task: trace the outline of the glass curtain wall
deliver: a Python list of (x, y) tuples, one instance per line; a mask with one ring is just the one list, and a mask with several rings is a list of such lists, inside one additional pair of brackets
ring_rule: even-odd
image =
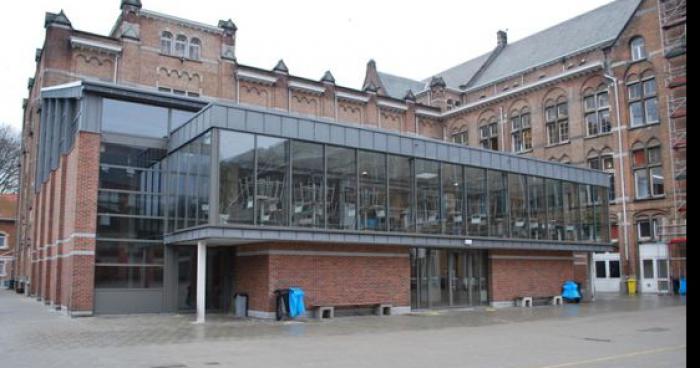
[(462, 166), (453, 164), (442, 164), (441, 170), (442, 176), (442, 197), (443, 213), (441, 217), (443, 220), (443, 226), (442, 233), (452, 235), (462, 235), (465, 233), (464, 212), (464, 176)]
[(355, 229), (356, 223), (357, 201), (357, 175), (356, 152), (354, 149), (331, 146), (326, 146), (326, 163), (327, 167), (326, 176), (327, 185), (326, 202), (328, 217), (327, 227), (330, 229), (344, 229), (346, 230)]
[(440, 209), (440, 183), (439, 162), (416, 159), (415, 164), (416, 194), (416, 227), (418, 233), (440, 234), (441, 230)]
[(580, 203), (579, 207), (581, 211), (581, 240), (586, 241), (592, 241), (595, 239), (594, 222), (594, 218), (595, 214), (594, 209), (594, 204), (592, 198), (591, 185), (579, 184), (579, 197)]
[(565, 230), (565, 240), (570, 241), (574, 241), (579, 239), (580, 229), (580, 217), (578, 193), (578, 188), (577, 184), (569, 182), (563, 182), (563, 214)]
[(411, 210), (412, 206), (413, 190), (412, 192), (413, 182), (411, 159), (407, 157), (394, 155), (388, 155), (389, 193), (389, 230), (399, 232), (412, 232), (414, 223)]
[(477, 236), (488, 236), (488, 213), (486, 183), (486, 170), (484, 169), (469, 167), (464, 167), (467, 204), (467, 234)]
[(510, 212), (510, 216), (511, 236), (514, 238), (528, 238), (529, 234), (528, 227), (527, 194), (527, 187), (526, 178), (524, 175), (514, 174), (508, 174), (508, 181)]
[(366, 151), (359, 151), (358, 155), (359, 173), (359, 191), (360, 193), (359, 230), (386, 231), (387, 227), (386, 220), (387, 219), (386, 212), (387, 199), (386, 186), (387, 175), (386, 162), (386, 154)]
[(296, 226), (320, 228), (324, 227), (324, 149), (322, 144), (309, 143), (297, 141), (292, 141), (292, 225)]
[(168, 190), (172, 198), (169, 202), (174, 206), (169, 213), (171, 217), (168, 222), (174, 226), (169, 229), (178, 230), (184, 228), (192, 227), (208, 223), (209, 213), (209, 181), (211, 169), (211, 132), (208, 132), (174, 152), (165, 160), (169, 168), (169, 184), (173, 190)]
[(528, 177), (528, 198), (530, 215), (529, 218), (530, 238), (538, 240), (546, 239), (546, 219), (547, 215), (546, 210), (545, 188), (544, 179), (537, 177)]
[(254, 153), (255, 147), (255, 136), (251, 134), (220, 130), (219, 136), (219, 221), (224, 224), (254, 224), (254, 183), (255, 157)]
[(563, 202), (563, 197), (561, 181), (551, 179), (547, 179), (546, 182), (548, 216), (548, 239), (553, 240), (564, 240)]
[(507, 196), (507, 174), (503, 172), (492, 170), (487, 170), (488, 179), (489, 211), (489, 236), (496, 237), (508, 237), (509, 235)]
[(289, 140), (258, 135), (256, 139), (256, 189), (255, 193), (256, 223), (262, 225), (284, 226), (289, 224), (289, 173)]

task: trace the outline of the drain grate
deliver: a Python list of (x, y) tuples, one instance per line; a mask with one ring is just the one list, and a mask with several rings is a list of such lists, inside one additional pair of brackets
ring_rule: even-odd
[(611, 342), (611, 339), (594, 338), (588, 337), (586, 337), (582, 339), (586, 341), (603, 342)]

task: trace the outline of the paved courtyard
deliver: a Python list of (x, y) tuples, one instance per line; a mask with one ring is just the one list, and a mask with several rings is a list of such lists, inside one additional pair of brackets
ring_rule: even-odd
[(104, 316), (72, 319), (59, 312), (50, 311), (40, 302), (0, 289), (0, 367), (135, 367), (158, 368), (235, 367), (523, 367), (542, 368), (589, 367), (686, 367), (686, 308), (684, 299), (677, 296), (649, 296), (623, 297), (615, 295), (599, 295), (594, 303), (536, 307), (531, 309), (494, 309), (455, 310), (386, 317), (359, 316), (337, 318), (332, 321), (280, 322), (253, 320), (234, 320), (228, 317), (212, 315), (206, 324), (193, 324), (194, 316), (178, 314), (115, 316)]

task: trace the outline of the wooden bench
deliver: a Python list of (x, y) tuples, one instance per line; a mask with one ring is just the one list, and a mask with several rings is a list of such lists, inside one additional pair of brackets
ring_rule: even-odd
[(386, 316), (392, 314), (392, 304), (374, 303), (368, 303), (364, 304), (352, 304), (330, 305), (317, 305), (312, 307), (314, 318), (320, 320), (333, 319), (335, 314), (335, 307), (366, 307), (368, 306), (374, 308), (374, 314), (378, 316)]
[(550, 304), (555, 306), (559, 305), (563, 305), (563, 299), (561, 295), (556, 295), (554, 296), (537, 297), (527, 296), (523, 296), (515, 298), (515, 305), (521, 307), (533, 307), (535, 301), (540, 302), (544, 301)]

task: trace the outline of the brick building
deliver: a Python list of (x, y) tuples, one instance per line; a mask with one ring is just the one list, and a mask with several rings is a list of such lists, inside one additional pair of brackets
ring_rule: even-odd
[[(494, 51), (420, 82), (380, 72), (370, 60), (361, 90), (337, 85), (329, 70), (318, 81), (292, 75), (282, 59), (272, 70), (237, 63), (235, 52), (237, 28), (230, 18), (212, 26), (144, 9), (139, 0), (123, 0), (119, 17), (108, 36), (78, 31), (63, 12), (45, 14), (46, 40), (36, 54), (37, 72), (29, 81), (29, 96), (25, 103), (19, 236), (19, 275), (28, 294), (74, 315), (154, 311), (229, 310), (234, 293), (248, 293), (251, 316), (268, 317), (274, 313), (274, 290), (294, 286), (305, 288), (308, 305), (347, 308), (380, 304), (392, 304), (395, 313), (424, 308), (486, 304), (511, 306), (515, 297), (558, 295), (563, 281), (577, 276), (576, 264), (598, 252), (621, 251), (623, 274), (636, 275), (639, 266), (635, 227), (647, 235), (659, 218), (672, 216), (673, 198), (663, 189), (671, 186), (671, 154), (665, 104), (667, 91), (660, 83), (665, 61), (660, 38), (659, 4), (655, 1), (619, 0), (510, 45), (501, 31)], [(615, 180), (591, 167), (613, 171)], [(629, 226), (616, 219), (622, 210)], [(622, 233), (628, 241), (610, 242)], [(555, 36), (566, 37), (567, 42), (552, 42)]]
[(6, 281), (13, 280), (14, 270), (16, 235), (17, 194), (0, 194), (0, 287), (7, 286)]

